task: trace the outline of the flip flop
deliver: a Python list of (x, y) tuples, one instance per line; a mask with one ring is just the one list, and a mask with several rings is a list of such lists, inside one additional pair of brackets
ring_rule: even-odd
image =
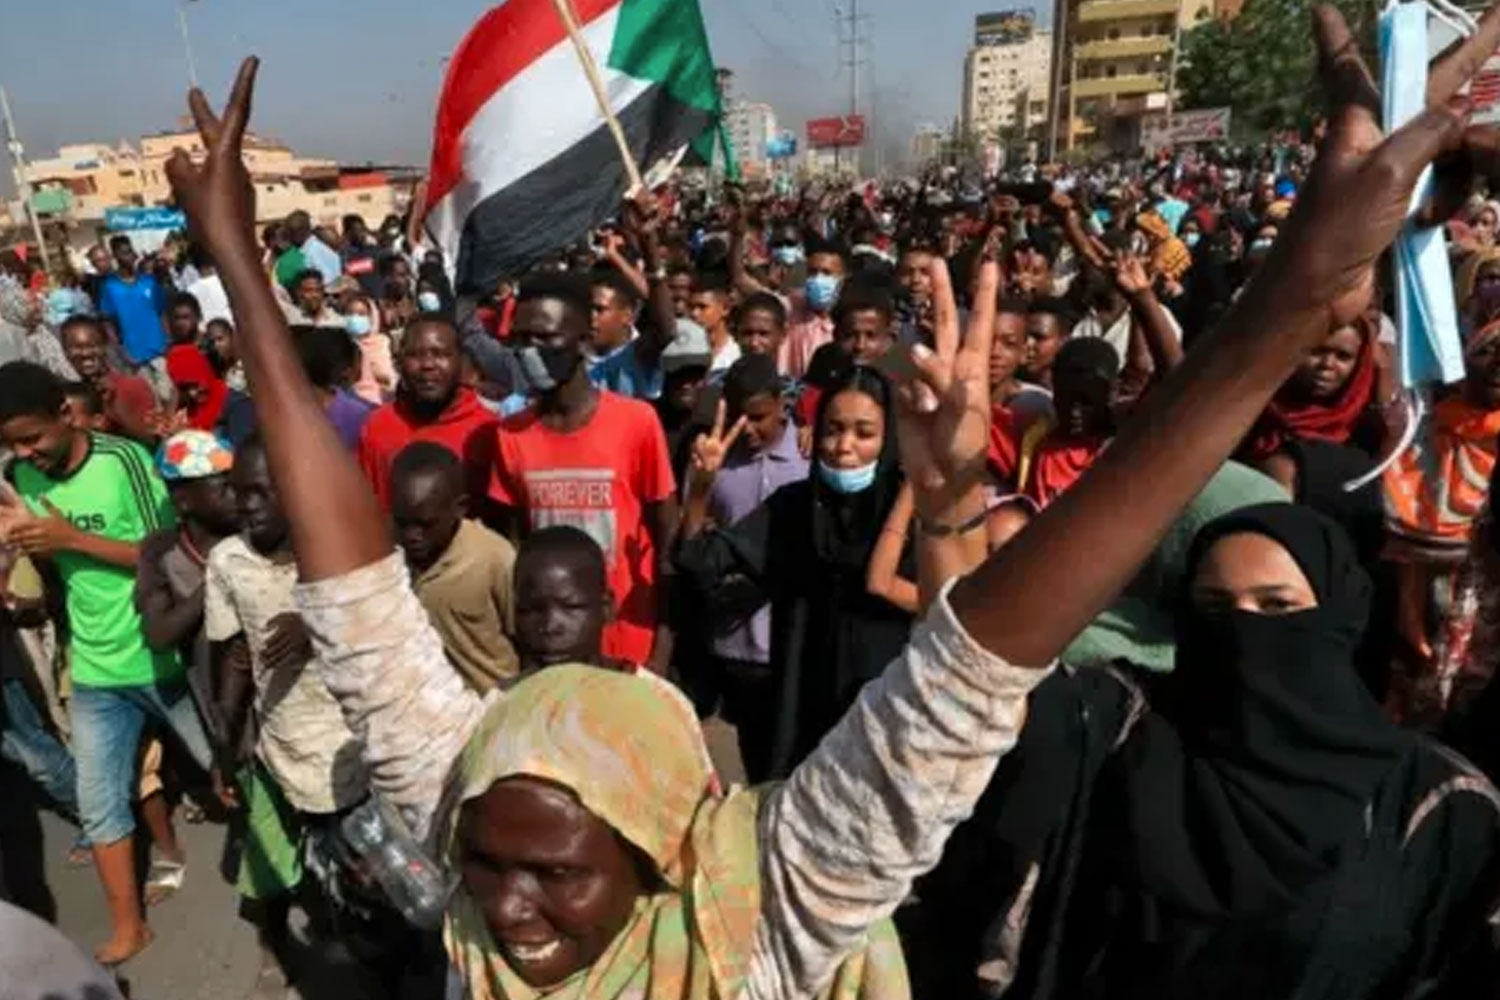
[(145, 903), (148, 907), (159, 905), (169, 899), (179, 891), (185, 879), (186, 865), (182, 863), (158, 859), (151, 863), (145, 885)]
[(91, 847), (81, 837), (74, 841), (66, 856), (66, 863), (69, 868), (76, 869), (87, 867), (92, 864), (93, 858)]

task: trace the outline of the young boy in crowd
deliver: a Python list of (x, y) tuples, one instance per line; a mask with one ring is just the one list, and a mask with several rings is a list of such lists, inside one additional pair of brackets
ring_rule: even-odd
[(735, 312), (735, 337), (742, 355), (765, 355), (775, 360), (779, 357), (786, 334), (787, 312), (785, 305), (775, 295), (765, 292), (757, 292), (750, 295), (742, 301)]
[[(290, 529), (258, 437), (252, 435), (237, 452), (231, 474), (242, 531), (216, 545), (208, 556), (204, 594), (204, 632), (212, 648), (219, 684), (216, 701), (225, 729), (220, 759), (236, 760), (247, 709), (252, 702), (258, 729), (253, 757), (237, 771), (238, 799), (247, 812), (247, 833), (237, 883), (259, 937), (263, 955), (256, 989), (284, 988), (292, 977), (286, 961), (290, 941), (287, 920), (294, 893), (303, 883), (302, 851), (305, 837), (324, 835), (337, 821), (339, 813), (357, 804), (366, 795), (366, 778), (357, 742), (325, 684), (292, 597), (297, 574), (290, 542)], [(215, 784), (224, 787), (224, 776), (215, 768)]]
[[(809, 461), (802, 455), (782, 397), (780, 377), (771, 359), (762, 355), (742, 358), (729, 371), (724, 381), (725, 426), (734, 426), (743, 419), (743, 430), (714, 481), (708, 497), (708, 511), (715, 524), (727, 527), (752, 513), (782, 486), (807, 478)], [(770, 666), (770, 608), (762, 607), (746, 622), (711, 640), (714, 671), (721, 687), (725, 719), (739, 726), (741, 749), (749, 774), (765, 773), (771, 750), (769, 739), (775, 727), (742, 724), (773, 710), (779, 693)], [(765, 746), (754, 739), (758, 734), (766, 735)]]
[(176, 650), (185, 665), (189, 686), (212, 739), (223, 742), (223, 726), (218, 723), (208, 645), (203, 629), (205, 576), (208, 556), (215, 546), (238, 530), (238, 510), (229, 477), (234, 455), (227, 441), (207, 431), (189, 429), (172, 435), (157, 449), (156, 468), (165, 482), (177, 516), (177, 524), (150, 536), (143, 542), (134, 598), (149, 647), (160, 652)]
[(1118, 354), (1105, 339), (1089, 337), (1071, 340), (1059, 351), (1053, 367), (1054, 389), (1054, 417), (1034, 422), (1020, 438), (1016, 491), (1031, 500), (1038, 509), (1044, 508), (1078, 479), (1115, 434), (1114, 406), (1118, 393), (1121, 365)]
[(510, 542), (470, 517), (462, 463), (450, 450), (430, 442), (415, 442), (398, 454), (392, 467), (391, 504), (397, 540), (406, 557), (413, 588), (439, 634), (451, 662), (473, 689), (482, 694), (511, 683), (517, 675), (517, 656), (509, 638), (514, 626), (512, 575), (516, 554)]
[(76, 429), (106, 432), (109, 427), (109, 420), (104, 411), (103, 402), (97, 390), (90, 383), (79, 381), (65, 383), (64, 388), (69, 420)]
[(45, 368), (25, 361), (0, 366), (0, 441), (14, 453), (14, 488), (26, 507), (0, 509), (0, 539), (28, 555), (45, 561), (62, 580), (68, 615), (73, 748), (78, 768), (79, 807), (110, 912), (111, 936), (94, 954), (102, 964), (122, 963), (151, 942), (137, 894), (133, 842), (137, 752), (148, 719), (172, 729), (200, 767), (210, 766), (209, 747), (175, 652), (156, 652), (147, 645), (133, 596), (142, 540), (174, 522), (170, 501), (148, 453), (134, 443), (72, 426), (61, 382)]
[(582, 349), (589, 330), (588, 288), (567, 274), (536, 278), (522, 286), (515, 318), (514, 339), (528, 372), (535, 404), (502, 424), (491, 499), (509, 512), (510, 537), (523, 538), (526, 531), (561, 524), (584, 529), (604, 551), (617, 615), (605, 631), (605, 654), (633, 663), (663, 665), (670, 654), (670, 634), (660, 609), (659, 583), (677, 519), (675, 489), (665, 437), (651, 406), (590, 385)]
[(177, 292), (171, 299), (166, 315), (167, 329), (171, 345), (185, 344), (192, 346), (198, 346), (203, 337), (202, 328), (202, 308), (196, 297), (186, 292)]
[(722, 272), (709, 272), (698, 276), (691, 297), (690, 316), (706, 333), (711, 352), (709, 378), (720, 378), (741, 356), (742, 350), (735, 338), (730, 322), (732, 308), (729, 276)]
[(521, 677), (549, 666), (571, 663), (592, 664), (619, 670), (631, 670), (634, 666), (605, 657), (602, 638), (614, 613), (609, 591), (607, 568), (603, 552), (588, 535), (576, 528), (559, 524), (534, 531), (518, 549), (514, 570), (515, 598), (515, 645)]
[(894, 346), (893, 312), (894, 302), (889, 288), (878, 279), (860, 278), (846, 282), (833, 315), (835, 325), (833, 342), (819, 348), (807, 370), (806, 385), (797, 400), (794, 413), (799, 427), (809, 428), (814, 421), (823, 388), (834, 381), (851, 364), (875, 367)]

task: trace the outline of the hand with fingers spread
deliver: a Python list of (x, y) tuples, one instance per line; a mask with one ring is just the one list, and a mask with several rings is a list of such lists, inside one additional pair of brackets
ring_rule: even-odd
[(1464, 202), (1479, 168), (1492, 161), (1500, 143), (1493, 129), (1468, 129), (1469, 102), (1457, 94), (1500, 43), (1500, 7), (1488, 11), (1475, 34), (1436, 61), (1429, 75), (1426, 110), (1388, 137), (1379, 125), (1380, 94), (1343, 17), (1333, 6), (1321, 6), (1314, 17), (1321, 73), (1328, 104), (1328, 131), (1296, 206), (1258, 281), (1282, 289), (1289, 307), (1326, 309), (1331, 329), (1351, 322), (1363, 313), (1369, 302), (1375, 261), (1390, 245), (1406, 220), (1413, 189), (1426, 166), (1437, 163), (1437, 191), (1421, 217), (1426, 224), (1441, 222)]
[(1152, 282), (1143, 261), (1135, 255), (1127, 254), (1118, 257), (1115, 262), (1114, 276), (1116, 284), (1122, 293), (1128, 297), (1143, 295), (1152, 291)]
[(981, 266), (967, 332), (961, 336), (958, 311), (946, 262), (936, 258), (931, 265), (935, 351), (919, 345), (912, 352), (916, 375), (899, 387), (898, 434), (903, 469), (913, 487), (919, 514), (926, 520), (942, 522), (970, 490), (983, 480), (992, 418), (988, 376), (1000, 277), (998, 265), (991, 261)]
[(710, 432), (698, 436), (693, 445), (690, 469), (691, 482), (690, 488), (696, 492), (705, 492), (712, 486), (730, 451), (747, 425), (747, 418), (743, 413), (726, 433), (724, 426), (727, 414), (726, 402), (721, 399), (717, 406), (715, 421)]
[(212, 252), (231, 245), (245, 234), (253, 232), (256, 219), (254, 189), (242, 155), (243, 140), (251, 110), (251, 96), (259, 61), (251, 57), (242, 64), (223, 118), (214, 114), (201, 90), (194, 88), (189, 95), (189, 106), (207, 152), (203, 163), (195, 165), (186, 151), (177, 148), (165, 166), (178, 206), (185, 212), (191, 237)]

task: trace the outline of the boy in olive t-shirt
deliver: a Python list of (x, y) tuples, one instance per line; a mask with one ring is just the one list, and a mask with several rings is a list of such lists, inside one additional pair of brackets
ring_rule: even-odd
[(153, 653), (147, 646), (133, 596), (140, 543), (146, 535), (172, 523), (172, 505), (146, 451), (132, 442), (74, 427), (69, 420), (63, 384), (45, 368), (23, 361), (0, 366), (0, 442), (13, 453), (12, 480), (25, 507), (0, 508), (0, 540), (50, 565), (65, 586), (73, 692), (70, 707), (78, 781), (79, 810), (105, 892), (112, 923), (112, 937), (95, 951), (101, 964), (121, 963), (151, 942), (136, 892), (132, 843), (137, 751), (145, 722), (151, 717), (172, 728), (193, 758), (206, 769), (210, 762), (209, 747), (175, 653)]

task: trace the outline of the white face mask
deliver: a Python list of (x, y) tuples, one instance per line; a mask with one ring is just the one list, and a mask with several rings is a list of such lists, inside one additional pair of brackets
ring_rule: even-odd
[(418, 309), (423, 313), (437, 312), (441, 310), (442, 306), (441, 298), (437, 293), (429, 291), (424, 291), (419, 294), (417, 298)]

